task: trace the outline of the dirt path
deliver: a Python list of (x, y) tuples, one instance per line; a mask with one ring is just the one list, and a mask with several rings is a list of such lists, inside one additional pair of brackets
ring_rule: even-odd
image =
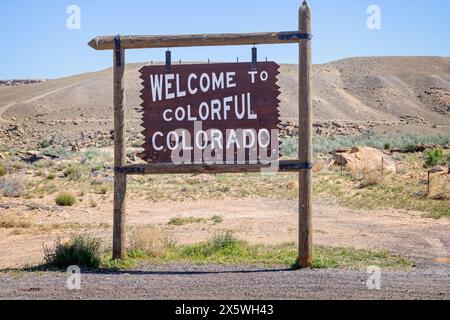
[(80, 84), (82, 82), (77, 82), (48, 92), (47, 92), (24, 101), (17, 101), (7, 104), (3, 106), (0, 106), (0, 124), (2, 123), (6, 124), (10, 123), (10, 121), (5, 119), (3, 119), (3, 114), (9, 109), (13, 107), (18, 104), (26, 104), (35, 102), (46, 97), (57, 93), (75, 86)]
[[(65, 86), (60, 87), (58, 88), (39, 95), (33, 97), (24, 101), (14, 101), (2, 106), (0, 104), (0, 124), (8, 124), (11, 122), (3, 118), (3, 114), (9, 109), (19, 104), (27, 104), (35, 102), (39, 100), (73, 87), (83, 84), (85, 85), (91, 81), (89, 77), (79, 81), (77, 81)], [(136, 69), (126, 70), (125, 74), (128, 75), (136, 73)], [(96, 119), (92, 121), (110, 121), (110, 119)], [(79, 118), (75, 118), (72, 120), (67, 121), (79, 120)]]
[(367, 286), (369, 275), (364, 271), (326, 270), (305, 270), (295, 271), (279, 269), (268, 269), (241, 267), (203, 266), (175, 265), (177, 266), (144, 266), (131, 272), (113, 273), (81, 273), (81, 290), (71, 291), (66, 288), (67, 275), (63, 273), (17, 274), (13, 276), (0, 273), (0, 299), (203, 299), (207, 300), (222, 299), (387, 299), (450, 299), (450, 269), (435, 271), (418, 271), (410, 273), (392, 272), (382, 272), (380, 278), (381, 290), (369, 290)]
[[(297, 241), (298, 209), (296, 200), (245, 199), (243, 200), (231, 200), (152, 203), (144, 200), (133, 200), (128, 202), (128, 226), (153, 225), (163, 229), (179, 244), (196, 243), (210, 238), (212, 234), (220, 230), (232, 230), (238, 238), (254, 243), (276, 244)], [(436, 266), (449, 267), (449, 263), (443, 264), (450, 256), (450, 221), (444, 219), (438, 220), (424, 218), (422, 213), (402, 210), (383, 210), (371, 211), (346, 209), (320, 202), (314, 202), (314, 240), (316, 244), (325, 245), (388, 250), (395, 254), (412, 258), (420, 269)], [(44, 232), (17, 234), (9, 229), (0, 229), (0, 268), (12, 268), (42, 262), (42, 243), (50, 244), (58, 237), (68, 236), (73, 231), (56, 229)], [(6, 212), (31, 216), (39, 223), (44, 225), (77, 223), (95, 226), (102, 223), (112, 225), (112, 208), (109, 202), (95, 208), (83, 209), (79, 208), (59, 209), (53, 212), (45, 211), (36, 211), (32, 213), (21, 207), (0, 209), (1, 214)], [(169, 219), (176, 217), (199, 217), (210, 218), (215, 215), (223, 216), (223, 222), (219, 224), (205, 223), (177, 226), (168, 226)], [(111, 228), (93, 228), (75, 232), (88, 232), (104, 238), (106, 244), (111, 243)]]

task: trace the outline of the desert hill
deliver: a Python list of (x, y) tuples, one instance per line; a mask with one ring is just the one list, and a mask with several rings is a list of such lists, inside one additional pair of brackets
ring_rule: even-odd
[[(374, 57), (372, 58), (351, 58), (314, 66), (313, 84), (314, 108), (314, 117), (317, 127), (329, 128), (335, 126), (343, 128), (337, 134), (360, 133), (364, 130), (369, 129), (375, 132), (397, 132), (450, 133), (450, 58), (434, 57)], [(109, 137), (109, 132), (112, 127), (112, 69), (38, 83), (11, 87), (0, 86), (0, 135), (5, 136), (1, 143), (24, 143), (53, 139), (57, 142), (65, 142), (91, 141), (101, 137)], [(281, 114), (284, 121), (295, 121), (298, 116), (297, 109), (297, 92), (298, 70), (296, 65), (282, 65), (279, 80), (282, 92)], [(145, 64), (128, 64), (126, 71), (127, 101), (127, 114), (129, 132), (133, 135), (141, 131), (139, 110), (141, 85), (138, 70)]]

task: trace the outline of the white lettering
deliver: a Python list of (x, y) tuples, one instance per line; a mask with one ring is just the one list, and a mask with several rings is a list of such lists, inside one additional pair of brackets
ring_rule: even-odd
[(150, 75), (150, 79), (151, 87), (153, 102), (162, 100), (162, 89), (163, 75)]
[(161, 145), (161, 147), (157, 147), (156, 144), (156, 137), (158, 136), (163, 137), (163, 133), (158, 131), (153, 134), (152, 141), (153, 148), (157, 151), (160, 151), (164, 149)]
[(172, 116), (170, 119), (167, 115), (168, 113), (172, 113), (172, 110), (168, 109), (164, 111), (163, 116), (164, 121), (169, 122), (173, 120)]
[(188, 78), (188, 90), (191, 95), (195, 95), (198, 91), (198, 89), (197, 88), (193, 88), (192, 85), (192, 80), (194, 79), (198, 79), (197, 75), (195, 74), (190, 74)]
[(175, 79), (175, 78), (174, 74), (168, 74), (166, 75), (165, 76), (165, 95), (167, 100), (176, 98), (175, 97), (175, 93), (169, 93), (169, 90), (172, 89), (173, 84), (168, 81), (170, 81)]

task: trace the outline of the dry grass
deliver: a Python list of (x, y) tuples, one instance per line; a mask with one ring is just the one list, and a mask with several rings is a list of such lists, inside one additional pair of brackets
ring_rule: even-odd
[(379, 168), (370, 168), (369, 166), (365, 166), (361, 171), (361, 178), (362, 182), (361, 186), (363, 187), (377, 185), (382, 184), (384, 181), (384, 174), (383, 176), (381, 167)]
[(9, 229), (15, 229), (13, 228), (23, 229), (32, 227), (33, 225), (32, 221), (29, 219), (19, 219), (18, 217), (6, 216), (0, 216), (0, 228)]
[(141, 227), (133, 231), (130, 238), (129, 248), (130, 248), (129, 252), (133, 255), (143, 255), (153, 257), (157, 257), (164, 253), (165, 249), (169, 246), (170, 242), (167, 236), (160, 230), (156, 228), (149, 226)]
[(430, 199), (446, 201), (444, 200), (450, 200), (450, 175), (446, 173), (442, 174), (434, 174), (430, 175), (430, 191), (428, 195)]
[(20, 177), (11, 176), (8, 176), (0, 178), (0, 195), (2, 195), (8, 197), (22, 197), (26, 195), (27, 193), (26, 182)]
[[(424, 212), (428, 216), (434, 218), (450, 218), (450, 201), (441, 201), (442, 195), (434, 198), (427, 197), (426, 172), (423, 168), (422, 164), (418, 161), (417, 156), (407, 155), (402, 161), (401, 170), (402, 174), (393, 175), (385, 177), (383, 183), (367, 185), (363, 188), (365, 181), (354, 177), (347, 173), (342, 173), (335, 171), (324, 172), (314, 176), (314, 193), (316, 197), (334, 201), (341, 205), (357, 209), (386, 209), (388, 208), (414, 210)], [(450, 185), (447, 177), (442, 177), (447, 179), (445, 183), (441, 181), (440, 188), (436, 182), (432, 183), (432, 189), (439, 190), (439, 194), (443, 193), (448, 196)], [(436, 194), (436, 190), (432, 193)]]
[(168, 225), (182, 226), (183, 225), (193, 224), (206, 223), (207, 221), (207, 219), (200, 217), (175, 217), (177, 218), (172, 218), (168, 223)]

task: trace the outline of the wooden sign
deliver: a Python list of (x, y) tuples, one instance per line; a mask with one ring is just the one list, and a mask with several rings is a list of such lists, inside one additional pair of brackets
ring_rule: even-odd
[[(259, 172), (267, 167), (263, 158), (266, 152), (268, 165), (274, 164), (283, 172), (299, 172), (299, 202), (298, 267), (307, 268), (312, 266), (312, 170), (313, 166), (312, 139), (312, 95), (311, 12), (305, 0), (299, 10), (299, 30), (291, 32), (242, 33), (236, 34), (157, 35), (103, 36), (91, 40), (88, 45), (98, 50), (113, 50), (114, 116), (114, 212), (113, 235), (113, 259), (122, 259), (126, 257), (126, 198), (127, 174), (151, 174), (245, 172)], [(298, 42), (299, 48), (299, 159), (278, 161), (278, 101), (279, 89), (276, 85), (278, 66), (271, 62), (255, 63), (170, 66), (168, 71), (165, 66), (155, 67), (149, 66), (141, 69), (144, 88), (142, 92), (145, 142), (142, 157), (148, 164), (127, 164), (126, 148), (125, 95), (125, 53), (127, 49), (160, 48), (274, 44)], [(194, 164), (179, 166), (177, 162)], [(197, 142), (200, 148), (193, 148)]]
[(142, 92), (143, 122), (145, 139), (144, 150), (140, 158), (150, 163), (201, 164), (243, 164), (278, 160), (279, 156), (278, 139), (279, 111), (278, 112), (280, 88), (276, 85), (279, 66), (273, 62), (260, 62), (252, 69), (252, 63), (239, 63), (174, 65), (168, 70), (163, 66), (145, 66), (140, 70), (144, 88)]

